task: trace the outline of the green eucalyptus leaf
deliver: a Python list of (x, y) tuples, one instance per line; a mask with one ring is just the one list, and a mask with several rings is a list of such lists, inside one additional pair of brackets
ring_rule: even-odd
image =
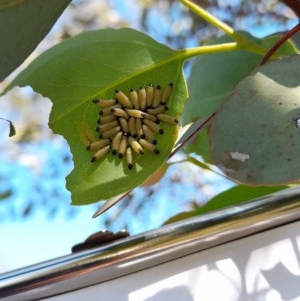
[(181, 212), (171, 217), (164, 222), (163, 225), (166, 225), (171, 224), (176, 222), (181, 221), (194, 216), (195, 215), (195, 211), (194, 210), (192, 211)]
[(204, 214), (231, 206), (260, 197), (266, 196), (266, 195), (277, 192), (284, 189), (288, 188), (288, 186), (282, 186), (270, 187), (266, 186), (258, 187), (253, 187), (242, 185), (237, 185), (217, 195), (211, 199), (204, 205), (199, 207), (194, 210), (185, 212), (178, 213), (163, 223), (165, 224), (169, 224), (195, 216)]
[(211, 153), (215, 164), (228, 176), (236, 181), (250, 185), (278, 185), (296, 182), (300, 180), (300, 158), (299, 154), (300, 144), (300, 106), (300, 55), (295, 55), (285, 59), (273, 61), (258, 68), (256, 73), (242, 80), (235, 90), (223, 103), (212, 122), (210, 130)]
[(91, 102), (95, 98), (115, 98), (114, 89), (119, 89), (128, 95), (130, 88), (138, 89), (151, 83), (165, 88), (171, 81), (174, 85), (173, 91), (168, 103), (168, 114), (178, 118), (182, 111), (187, 97), (185, 81), (182, 69), (183, 60), (179, 52), (173, 50), (157, 42), (143, 33), (130, 29), (105, 29), (84, 33), (69, 39), (47, 51), (38, 58), (12, 82), (9, 88), (15, 85), (22, 86), (29, 85), (37, 92), (51, 99), (53, 103), (53, 108), (50, 116), (49, 125), (55, 133), (63, 135), (69, 143), (74, 161), (74, 169), (67, 178), (67, 188), (72, 192), (72, 203), (77, 205), (91, 203), (118, 195), (141, 184), (159, 168), (166, 160), (177, 137), (177, 126), (164, 123), (160, 123), (165, 133), (157, 136), (159, 155), (145, 151), (144, 155), (135, 157), (134, 169), (129, 170), (123, 160), (118, 159), (110, 153), (101, 160), (91, 164), (91, 153), (86, 150), (86, 146), (90, 140), (97, 140), (96, 123), (98, 117), (99, 107)]
[[(239, 81), (250, 73), (260, 61), (262, 57), (259, 55), (249, 51), (243, 50), (235, 51), (212, 54), (207, 54), (199, 56), (194, 60), (188, 81), (189, 93), (189, 97), (182, 116), (182, 121), (183, 125), (188, 124), (202, 117), (206, 117), (213, 113), (218, 107), (221, 101), (229, 94)], [(232, 42), (232, 39), (226, 35), (213, 40), (210, 44), (220, 44), (228, 42)]]
[(38, 0), (22, 0), (18, 1), (4, 0), (0, 0), (0, 38), (1, 42), (0, 53), (0, 82), (13, 71), (17, 67), (21, 64), (26, 57), (30, 54), (49, 31), (58, 18), (71, 1), (69, 0), (54, 0), (50, 1)]
[[(262, 56), (247, 50), (234, 51), (214, 54), (201, 55), (194, 60), (188, 81), (189, 93), (189, 97), (182, 115), (182, 121), (183, 125), (188, 124), (202, 118), (207, 117), (213, 113), (219, 106), (226, 96), (227, 97), (238, 83), (238, 82), (251, 73), (262, 59)], [(196, 153), (204, 158), (207, 162), (211, 162), (211, 158), (209, 154), (209, 147), (207, 131), (201, 131), (185, 148), (186, 153)], [(279, 35), (260, 39), (256, 38), (245, 32), (239, 32), (243, 37), (248, 39), (250, 43), (255, 43), (263, 47), (267, 50), (279, 39)], [(292, 42), (288, 41), (277, 51), (282, 56), (298, 53)], [(218, 44), (233, 41), (227, 36), (223, 36), (214, 40), (209, 43)]]
[(267, 187), (261, 186), (263, 187), (251, 187), (243, 185), (238, 185), (223, 192), (214, 197), (208, 202), (203, 206), (194, 211), (194, 216), (197, 215), (203, 214), (224, 208), (230, 206), (238, 204), (245, 201), (260, 197), (288, 188), (288, 186)]
[(13, 194), (11, 190), (7, 190), (5, 191), (0, 193), (0, 201), (5, 201)]

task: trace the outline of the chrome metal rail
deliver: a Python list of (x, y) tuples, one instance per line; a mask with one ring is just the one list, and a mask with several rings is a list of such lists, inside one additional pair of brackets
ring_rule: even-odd
[(300, 187), (295, 187), (276, 193), (217, 211), (185, 220), (134, 236), (122, 239), (105, 246), (72, 254), (52, 260), (13, 271), (0, 275), (0, 300), (37, 300), (107, 281), (175, 259), (250, 235), (296, 221), (300, 219)]

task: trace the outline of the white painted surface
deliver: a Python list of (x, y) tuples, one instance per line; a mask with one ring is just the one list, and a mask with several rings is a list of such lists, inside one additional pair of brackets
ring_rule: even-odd
[(284, 226), (206, 250), (141, 271), (103, 283), (65, 294), (45, 299), (49, 301), (80, 301), (84, 300), (89, 301), (103, 300), (116, 301), (192, 301), (196, 300), (207, 301), (215, 300), (230, 301), (293, 301), (300, 300), (300, 221)]

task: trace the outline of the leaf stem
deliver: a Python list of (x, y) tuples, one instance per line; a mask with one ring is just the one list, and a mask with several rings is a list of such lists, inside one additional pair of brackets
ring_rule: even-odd
[(187, 7), (193, 12), (214, 26), (225, 32), (228, 35), (232, 37), (236, 40), (236, 34), (233, 28), (230, 27), (230, 26), (218, 19), (202, 8), (194, 3), (188, 0), (179, 0), (181, 3)]
[(236, 42), (230, 42), (232, 43), (227, 43), (212, 45), (195, 47), (186, 49), (180, 50), (180, 53), (183, 54), (184, 58), (187, 59), (201, 54), (214, 53), (231, 51), (235, 50), (240, 49), (240, 48)]
[[(210, 52), (230, 51), (233, 50), (242, 49), (250, 51), (261, 55), (265, 55), (266, 51), (264, 48), (258, 45), (247, 39), (241, 35), (231, 27), (222, 21), (218, 19), (207, 11), (202, 8), (189, 0), (179, 0), (179, 1), (197, 15), (205, 20), (215, 27), (221, 30), (231, 37), (236, 41), (235, 47), (229, 43), (218, 45), (224, 47), (223, 49), (219, 48), (214, 48), (211, 46), (205, 46), (208, 47), (212, 47), (210, 51), (205, 50), (207, 49), (200, 50), (198, 54), (202, 54), (205, 51)], [(274, 58), (279, 56), (273, 55)]]

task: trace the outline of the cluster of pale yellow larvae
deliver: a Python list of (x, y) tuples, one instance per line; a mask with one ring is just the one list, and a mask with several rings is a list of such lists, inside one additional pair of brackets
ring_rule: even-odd
[(164, 132), (160, 125), (161, 121), (172, 124), (178, 124), (178, 120), (164, 112), (168, 111), (167, 102), (172, 93), (173, 85), (171, 82), (163, 91), (159, 85), (155, 87), (150, 83), (146, 88), (142, 87), (137, 91), (131, 88), (128, 96), (120, 90), (115, 90), (115, 98), (109, 99), (94, 99), (93, 102), (100, 107), (96, 130), (99, 134), (99, 141), (91, 142), (86, 148), (94, 153), (91, 160), (93, 162), (102, 158), (111, 151), (113, 155), (118, 155), (119, 158), (125, 158), (129, 170), (133, 168), (133, 159), (134, 153), (142, 155), (145, 150), (158, 154), (160, 153), (157, 144), (156, 134), (163, 134)]

